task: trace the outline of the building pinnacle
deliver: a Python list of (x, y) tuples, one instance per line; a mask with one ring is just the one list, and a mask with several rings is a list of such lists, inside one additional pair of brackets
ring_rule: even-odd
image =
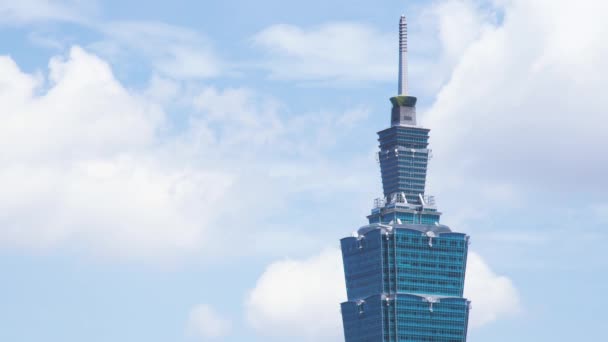
[(408, 90), (407, 69), (407, 25), (406, 18), (403, 14), (400, 18), (399, 27), (399, 65), (398, 88), (398, 96), (407, 95)]

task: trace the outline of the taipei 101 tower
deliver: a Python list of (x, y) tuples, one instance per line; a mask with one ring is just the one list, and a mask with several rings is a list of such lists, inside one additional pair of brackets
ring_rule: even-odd
[(367, 218), (369, 223), (341, 241), (348, 300), (341, 305), (345, 342), (466, 342), (470, 302), (463, 297), (464, 284), (469, 238), (466, 234), (454, 232), (447, 226), (440, 223), (441, 213), (435, 205), (434, 198), (425, 194), (427, 166), (430, 153), (428, 143), (430, 130), (417, 125), (416, 114), (416, 98), (408, 94), (407, 73), (407, 20), (402, 15), (399, 25), (399, 59), (398, 94), (390, 99), (392, 105), (390, 127), (379, 132), (379, 145), (378, 160), (380, 165), (384, 197), (375, 200), (373, 209)]

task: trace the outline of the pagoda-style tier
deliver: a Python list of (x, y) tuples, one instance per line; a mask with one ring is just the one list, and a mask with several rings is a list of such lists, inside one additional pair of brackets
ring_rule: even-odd
[(378, 161), (380, 165), (384, 195), (389, 201), (397, 194), (405, 194), (408, 203), (420, 204), (419, 195), (424, 195), (428, 163), (430, 156), (430, 150), (428, 149), (429, 129), (420, 127), (400, 126), (393, 126), (389, 128), (378, 132), (379, 137), (380, 149), (378, 153)]
[[(376, 294), (357, 301), (348, 301), (341, 304), (341, 311), (345, 319), (345, 335), (346, 341), (466, 341), (470, 301), (460, 297), (434, 297), (411, 294)], [(381, 329), (371, 329), (382, 319), (385, 323)], [(408, 319), (404, 319), (403, 312), (407, 312)], [(435, 339), (429, 339), (429, 336), (440, 336)], [(422, 320), (426, 324), (419, 324)]]
[(463, 233), (453, 232), (448, 226), (437, 224), (371, 224), (358, 229), (352, 236), (341, 239), (341, 247), (345, 269), (348, 301), (356, 301), (375, 294), (407, 293), (428, 296), (463, 296), (467, 254), (469, 243), (469, 236)]

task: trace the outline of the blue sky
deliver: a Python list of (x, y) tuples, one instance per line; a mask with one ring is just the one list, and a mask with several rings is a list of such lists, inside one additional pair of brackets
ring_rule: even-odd
[(608, 49), (604, 43), (608, 28), (603, 16), (608, 8), (604, 1), (445, 0), (433, 1), (330, 1), (288, 2), (280, 1), (166, 2), (0, 0), (0, 209), (0, 341), (341, 341), (338, 303), (345, 298), (338, 240), (363, 225), (374, 198), (381, 195), (380, 172), (373, 156), (377, 148), (375, 133), (389, 125), (389, 98), (396, 93), (397, 23), (402, 12), (409, 17), (411, 93), (419, 98), (418, 112), (424, 126), (431, 128), (432, 154), (428, 187), (443, 212), (442, 222), (473, 237), (465, 293), (473, 302), (469, 341), (601, 340), (606, 287), (608, 203), (606, 196), (608, 166), (605, 95)]

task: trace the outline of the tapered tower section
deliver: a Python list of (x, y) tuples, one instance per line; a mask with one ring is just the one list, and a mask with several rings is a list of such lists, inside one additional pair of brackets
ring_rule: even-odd
[(341, 240), (348, 301), (341, 304), (342, 315), (346, 342), (462, 342), (466, 340), (470, 302), (463, 297), (464, 284), (469, 238), (466, 234), (453, 232), (448, 226), (440, 224), (440, 214), (433, 198), (425, 194), (426, 175), (430, 152), (428, 145), (430, 130), (416, 125), (416, 98), (408, 95), (407, 76), (407, 20), (402, 16), (399, 23), (399, 64), (398, 95), (390, 99), (392, 106), (390, 127), (379, 132), (379, 146), (378, 159), (381, 171), (384, 197), (375, 200), (373, 209), (368, 217), (368, 224), (357, 230), (352, 236)]

